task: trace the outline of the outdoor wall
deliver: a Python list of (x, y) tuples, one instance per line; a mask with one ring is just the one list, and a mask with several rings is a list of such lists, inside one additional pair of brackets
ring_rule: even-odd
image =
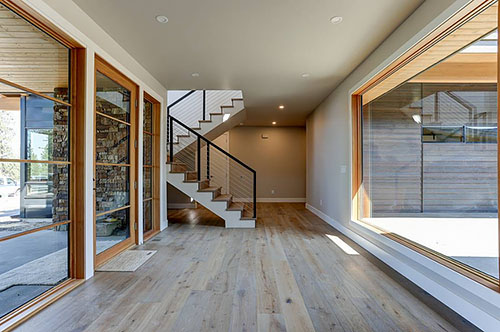
[[(346, 234), (387, 264), (391, 266), (435, 297), (484, 330), (493, 331), (500, 325), (500, 294), (476, 283), (413, 251), (361, 226), (351, 221), (351, 137), (350, 94), (435, 28), (469, 1), (463, 0), (427, 0), (387, 39), (316, 108), (307, 119), (307, 207), (324, 220)], [(344, 174), (343, 167), (348, 168)]]
[[(85, 147), (85, 197), (80, 199), (84, 199), (85, 203), (85, 275), (87, 279), (94, 275), (94, 228), (93, 211), (94, 207), (93, 190), (93, 159), (94, 143), (93, 139), (95, 130), (94, 125), (94, 68), (94, 59), (96, 54), (115, 67), (139, 86), (138, 151), (139, 155), (142, 155), (143, 146), (142, 125), (143, 92), (145, 91), (161, 103), (161, 118), (162, 122), (160, 140), (160, 160), (165, 160), (165, 111), (164, 113), (167, 92), (166, 88), (150, 73), (72, 1), (62, 0), (22, 0), (81, 44), (86, 50), (85, 79), (85, 128), (86, 132)], [(160, 181), (161, 186), (160, 195), (160, 229), (167, 227), (166, 201), (166, 178), (165, 174), (166, 168), (165, 163), (160, 163)], [(142, 202), (142, 185), (142, 158), (139, 158), (138, 169), (138, 202)], [(138, 204), (138, 238), (141, 243), (143, 234), (142, 223), (142, 204)]]
[[(257, 201), (280, 201), (301, 202), (305, 201), (305, 180), (306, 172), (305, 131), (305, 127), (236, 127), (229, 132), (229, 152), (242, 161), (257, 171)], [(268, 136), (266, 140), (262, 135)]]

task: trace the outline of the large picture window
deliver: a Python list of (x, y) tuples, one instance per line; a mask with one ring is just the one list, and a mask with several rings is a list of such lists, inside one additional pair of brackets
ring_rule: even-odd
[(384, 234), (484, 283), (498, 286), (499, 270), (498, 192), (497, 95), (497, 55), (498, 45), (497, 2), (490, 1), (489, 5), (482, 8), (445, 34), (425, 51), (358, 95), (355, 121), (356, 135), (355, 198), (357, 219), (378, 229)]
[(69, 71), (71, 50), (31, 24), (0, 3), (0, 30), (6, 32), (2, 38), (0, 76), (0, 320), (28, 302), (72, 277), (70, 260), (71, 236), (72, 231), (70, 181), (72, 169), (69, 147), (70, 143), (70, 115), (72, 111), (70, 78)]

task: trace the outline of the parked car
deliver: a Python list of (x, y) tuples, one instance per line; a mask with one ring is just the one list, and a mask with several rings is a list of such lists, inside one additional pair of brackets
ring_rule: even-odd
[(20, 188), (17, 182), (11, 178), (2, 176), (0, 176), (0, 198), (12, 197), (20, 193)]

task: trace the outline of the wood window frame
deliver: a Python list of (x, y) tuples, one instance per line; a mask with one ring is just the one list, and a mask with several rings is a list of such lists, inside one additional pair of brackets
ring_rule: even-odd
[(138, 135), (137, 126), (139, 87), (136, 83), (96, 53), (95, 55), (94, 78), (94, 124), (93, 151), (94, 179), (96, 179), (96, 126), (97, 112), (96, 104), (97, 100), (96, 96), (97, 88), (97, 73), (99, 72), (131, 92), (130, 105), (130, 123), (126, 124), (130, 126), (129, 155), (130, 164), (107, 164), (111, 166), (129, 166), (130, 201), (127, 206), (105, 212), (106, 214), (126, 208), (129, 208), (129, 221), (130, 237), (98, 254), (96, 243), (97, 238), (96, 231), (96, 219), (99, 213), (96, 213), (96, 191), (94, 190), (93, 201), (93, 234), (94, 240), (93, 244), (94, 248), (94, 269), (108, 261), (123, 251), (137, 244), (138, 240), (137, 232), (138, 228), (138, 220), (137, 215), (138, 208), (137, 204), (138, 190), (137, 179), (138, 170), (137, 155), (137, 139)]
[[(70, 50), (70, 81), (71, 86), (70, 95), (70, 103), (62, 103), (71, 107), (71, 114), (69, 127), (70, 133), (70, 147), (69, 162), (65, 162), (71, 169), (69, 182), (70, 186), (70, 220), (62, 223), (70, 223), (69, 246), (69, 278), (63, 282), (47, 291), (4, 316), (0, 318), (0, 330), (10, 330), (18, 326), (23, 322), (45, 308), (84, 282), (85, 276), (85, 167), (85, 85), (86, 49), (72, 37), (21, 0), (0, 0), (0, 3), (17, 14), (42, 31), (65, 46)], [(31, 89), (17, 85), (21, 89), (50, 100), (51, 98)], [(2, 79), (3, 83), (16, 87), (16, 84)], [(23, 235), (35, 232), (41, 229), (37, 229), (20, 234)], [(22, 160), (9, 160), (13, 162), (25, 162)], [(48, 164), (58, 164), (58, 162), (44, 162)]]
[[(143, 232), (143, 241), (145, 242), (160, 232), (160, 189), (161, 185), (160, 178), (160, 149), (161, 139), (160, 135), (161, 129), (161, 103), (145, 91), (144, 92), (144, 100), (152, 103), (153, 107), (152, 122), (153, 120), (153, 144), (152, 148), (153, 152), (152, 168), (153, 172), (152, 177), (152, 210), (153, 226), (151, 230), (147, 232)], [(145, 200), (143, 197), (143, 203)]]
[[(414, 46), (365, 83), (351, 95), (352, 157), (352, 172), (351, 185), (352, 215), (353, 219), (367, 227), (439, 263), (495, 291), (500, 293), (500, 280), (486, 275), (462, 263), (396, 234), (387, 232), (371, 224), (365, 223), (362, 219), (368, 209), (360, 204), (368, 204), (366, 199), (361, 198), (366, 194), (362, 190), (363, 173), (362, 146), (362, 120), (363, 94), (370, 90), (407, 65), (446, 37), (486, 8), (495, 3), (495, 0), (473, 0), (449, 19), (440, 25)], [(500, 99), (498, 91), (500, 86), (500, 42), (497, 51), (497, 123), (500, 123)], [(498, 149), (497, 162), (500, 166), (500, 149)], [(500, 187), (500, 168), (497, 178), (499, 189)], [(500, 239), (500, 221), (498, 221), (498, 235)], [(497, 136), (497, 145), (500, 145), (500, 138)], [(500, 18), (500, 4), (498, 10), (498, 18)], [(359, 211), (364, 211), (362, 217)], [(500, 258), (500, 244), (498, 250)], [(500, 194), (498, 204), (500, 207)]]

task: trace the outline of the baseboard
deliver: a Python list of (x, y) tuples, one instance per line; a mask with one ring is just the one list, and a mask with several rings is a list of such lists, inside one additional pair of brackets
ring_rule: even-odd
[(194, 203), (168, 203), (167, 205), (167, 209), (192, 209), (196, 208), (196, 203), (192, 202)]
[(257, 198), (257, 202), (260, 203), (304, 203), (306, 202), (306, 198)]
[(306, 203), (306, 208), (325, 222), (348, 237), (383, 262), (451, 309), (484, 331), (498, 331), (497, 327), (500, 326), (500, 294), (479, 284), (408, 248), (366, 228), (353, 230), (330, 217), (318, 209)]

